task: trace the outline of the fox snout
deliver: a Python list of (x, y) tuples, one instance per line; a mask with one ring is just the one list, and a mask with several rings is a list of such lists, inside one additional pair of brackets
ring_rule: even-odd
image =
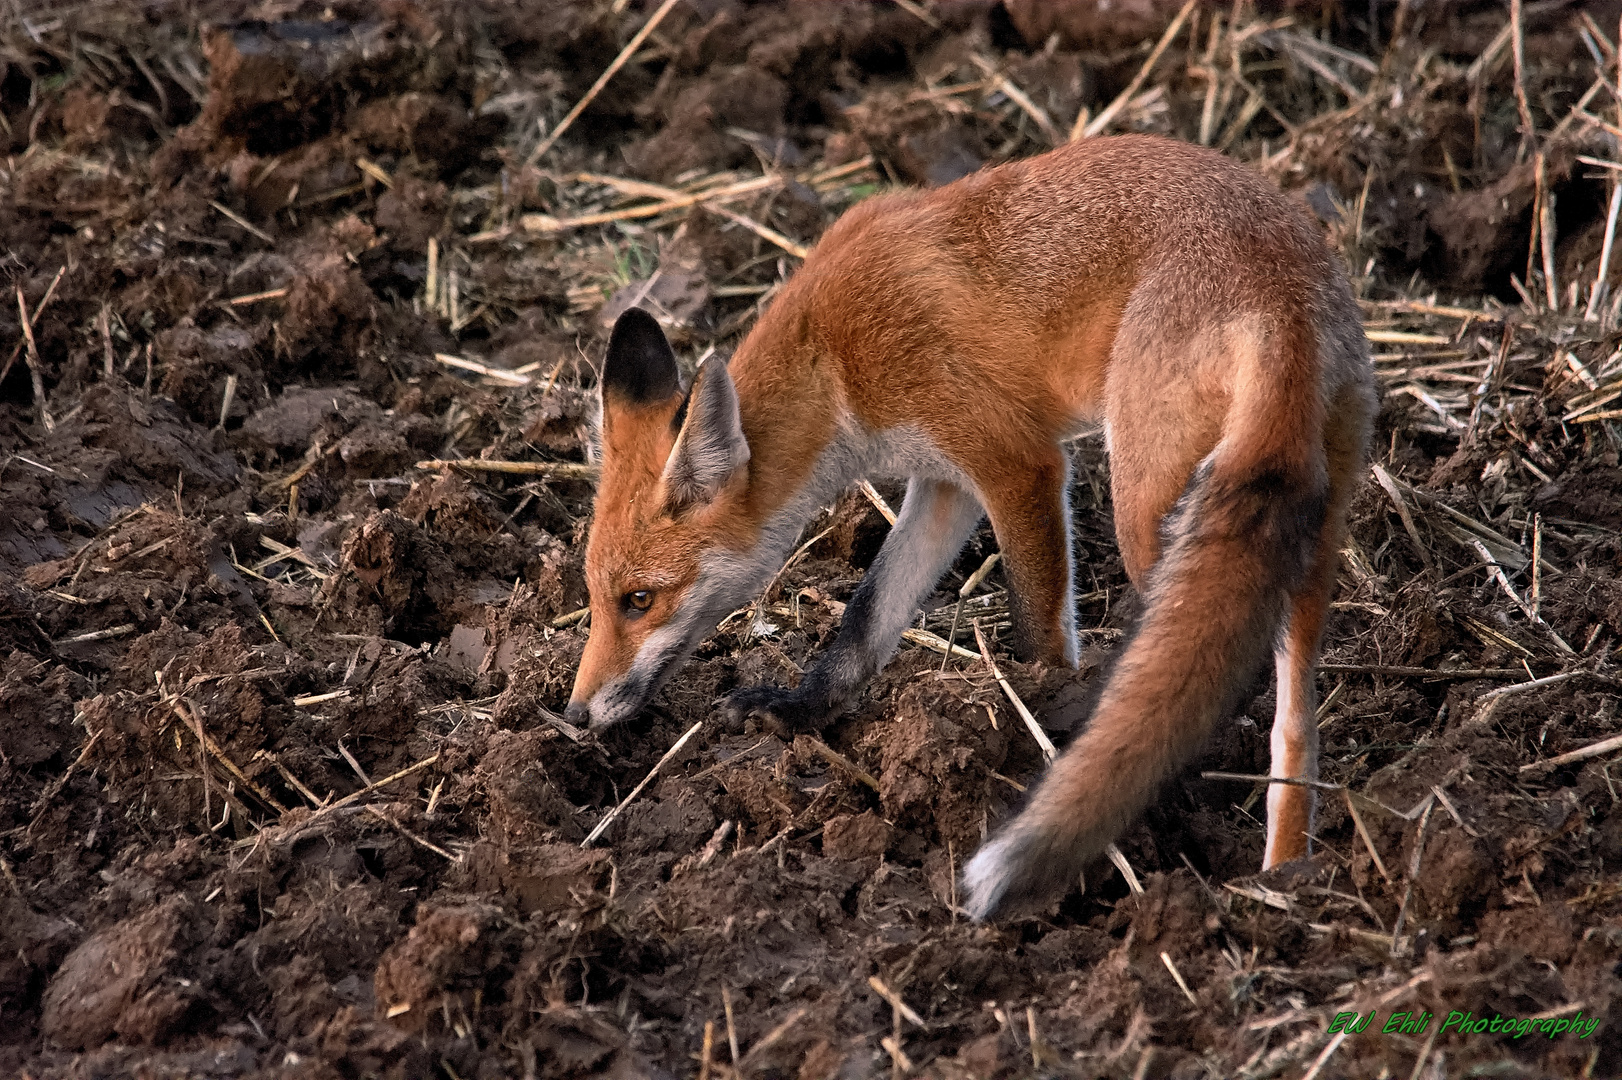
[(654, 635), (657, 640), (636, 643), (607, 629), (594, 628), (577, 672), (571, 698), (565, 710), (565, 718), (573, 724), (598, 731), (634, 717), (655, 693), (665, 676), (686, 651), (670, 642), (672, 634)]
[(570, 723), (595, 729), (602, 729), (629, 718), (642, 708), (653, 689), (648, 679), (639, 677), (636, 662), (639, 651), (635, 642), (618, 627), (614, 626), (611, 617), (595, 620), (579, 665), (565, 717)]
[(578, 678), (575, 692), (565, 710), (565, 720), (577, 726), (598, 730), (612, 726), (634, 716), (652, 695), (653, 686), (632, 671), (593, 691), (586, 691), (584, 697)]
[(601, 694), (597, 700), (571, 700), (565, 710), (565, 719), (576, 726), (596, 730), (605, 729), (633, 716), (640, 710), (644, 702), (640, 696), (625, 699), (604, 701)]
[[(703, 578), (689, 586), (673, 586), (635, 619), (616, 618), (615, 612), (595, 604), (590, 635), (583, 651), (565, 716), (569, 721), (598, 731), (635, 717), (688, 656), (716, 621), (740, 599), (736, 592)], [(753, 577), (729, 578), (720, 585), (741, 585), (745, 594), (757, 586)]]

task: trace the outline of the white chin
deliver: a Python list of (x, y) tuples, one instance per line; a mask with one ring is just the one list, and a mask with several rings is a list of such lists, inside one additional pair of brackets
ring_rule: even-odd
[(589, 729), (595, 731), (603, 730), (628, 720), (641, 711), (644, 702), (628, 702), (610, 695), (600, 694), (589, 704)]

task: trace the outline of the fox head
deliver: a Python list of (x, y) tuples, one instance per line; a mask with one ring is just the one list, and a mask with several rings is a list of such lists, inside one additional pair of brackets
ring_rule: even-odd
[(683, 388), (675, 357), (657, 322), (643, 310), (629, 309), (618, 319), (611, 335), (601, 381), (602, 469), (584, 567), (590, 596), (590, 630), (567, 711), (569, 720), (599, 729), (633, 716), (699, 642), (756, 584), (727, 553), (749, 546), (749, 537), (740, 534), (751, 453), (741, 425), (737, 393), (726, 365), (715, 358), (702, 365), (689, 388)]

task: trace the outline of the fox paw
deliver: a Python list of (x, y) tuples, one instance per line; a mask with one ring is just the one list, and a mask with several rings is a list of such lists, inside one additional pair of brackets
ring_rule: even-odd
[(819, 731), (831, 719), (828, 705), (796, 690), (765, 686), (741, 688), (725, 696), (719, 704), (727, 728), (739, 731), (747, 720), (754, 719), (765, 730), (782, 736)]

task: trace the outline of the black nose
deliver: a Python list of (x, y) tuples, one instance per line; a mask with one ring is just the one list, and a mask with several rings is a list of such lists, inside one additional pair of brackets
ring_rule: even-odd
[(565, 711), (565, 718), (568, 722), (577, 726), (587, 726), (590, 719), (589, 705), (585, 702), (570, 702)]

